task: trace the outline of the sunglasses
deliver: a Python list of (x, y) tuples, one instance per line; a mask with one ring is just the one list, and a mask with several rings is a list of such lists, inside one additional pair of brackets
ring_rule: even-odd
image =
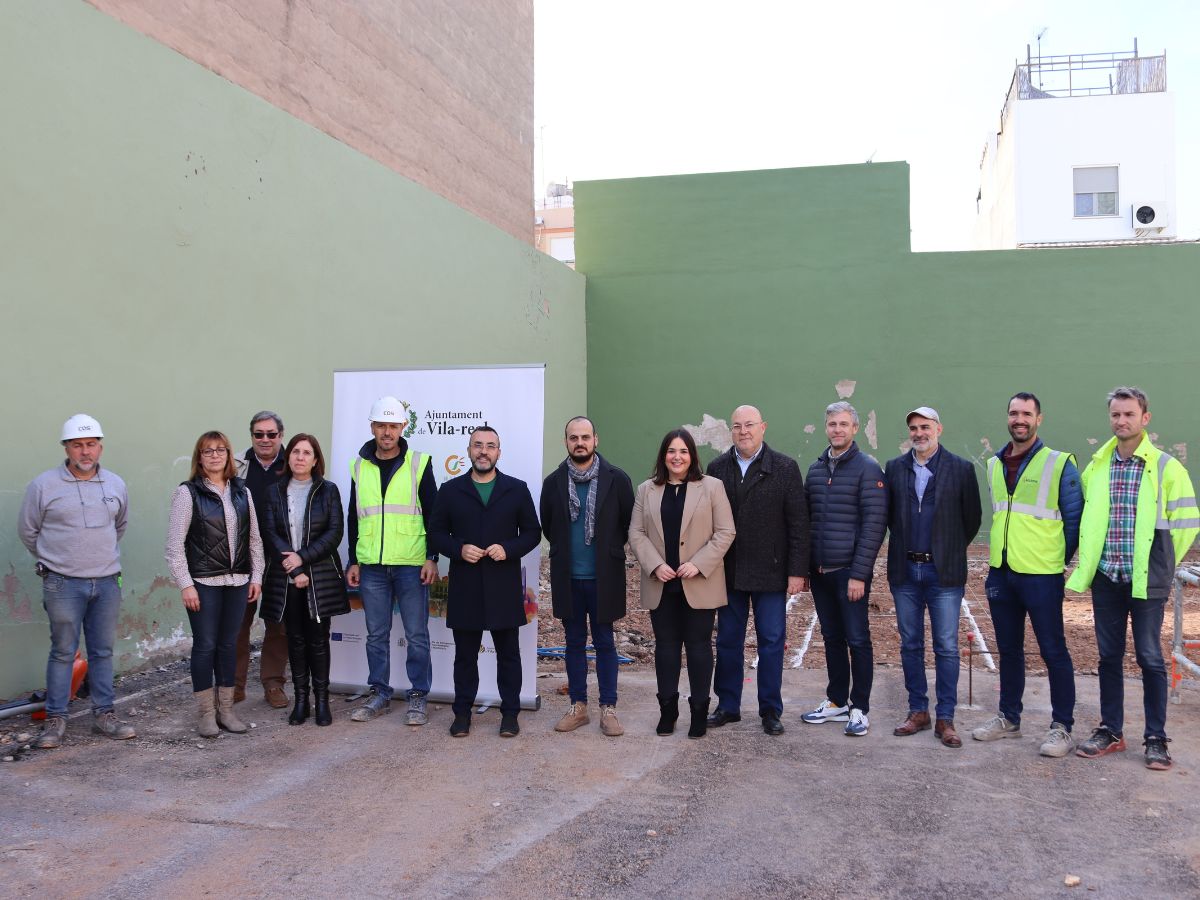
[(251, 433), (253, 438), (258, 439), (262, 439), (266, 438), (273, 439), (278, 438), (280, 431), (253, 431)]

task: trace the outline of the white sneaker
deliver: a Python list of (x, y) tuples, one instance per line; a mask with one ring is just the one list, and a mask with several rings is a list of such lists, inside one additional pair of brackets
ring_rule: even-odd
[(852, 709), (849, 714), (849, 720), (844, 729), (844, 734), (848, 736), (863, 736), (869, 733), (869, 722), (867, 714), (858, 709)]
[(1007, 738), (1018, 738), (1022, 737), (1019, 725), (1011, 723), (1002, 715), (998, 714), (973, 730), (971, 735), (975, 740), (986, 742)]
[(1040, 755), (1055, 758), (1066, 757), (1075, 747), (1075, 743), (1071, 735), (1062, 724), (1054, 722), (1040, 747)]
[(850, 717), (849, 706), (837, 706), (829, 700), (825, 698), (817, 708), (801, 716), (802, 720), (809, 724), (819, 724), (829, 721), (848, 721)]

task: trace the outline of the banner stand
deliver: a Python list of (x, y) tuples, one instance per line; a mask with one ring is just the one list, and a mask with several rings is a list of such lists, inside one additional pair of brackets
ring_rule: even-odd
[[(371, 435), (367, 411), (376, 399), (387, 394), (400, 400), (410, 422), (402, 433), (411, 450), (427, 454), (439, 488), (447, 480), (468, 472), (467, 441), (476, 427), (486, 424), (498, 430), (502, 446), (498, 469), (527, 483), (537, 508), (541, 486), (544, 409), (544, 364), (522, 366), (474, 367), (334, 372), (333, 434), (326, 476), (337, 483), (345, 505), (350, 500), (350, 463)], [(367, 689), (366, 623), (357, 594), (351, 593), (351, 613), (332, 618), (330, 638), (330, 684), (334, 692), (358, 693)], [(445, 625), (448, 559), (439, 559), (439, 580), (429, 587), (429, 625), (432, 671), (431, 702), (448, 703), (453, 700), (454, 635)], [(519, 631), (522, 676), (521, 709), (535, 710), (541, 707), (537, 687), (537, 624), (541, 545), (521, 559), (526, 623)], [(391, 638), (389, 682), (400, 700), (410, 687), (405, 668), (407, 643), (400, 614), (394, 611)], [(498, 706), (495, 655), (490, 634), (485, 631), (479, 661), (480, 682), (474, 705)], [(349, 558), (344, 538), (341, 550), (343, 560)]]

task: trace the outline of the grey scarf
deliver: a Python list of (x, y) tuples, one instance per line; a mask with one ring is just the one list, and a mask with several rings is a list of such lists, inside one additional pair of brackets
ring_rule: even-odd
[(568, 459), (567, 470), (571, 483), (568, 492), (568, 504), (572, 523), (578, 520), (581, 510), (581, 504), (574, 484), (589, 483), (586, 501), (584, 528), (585, 545), (590, 546), (594, 538), (597, 489), (597, 481), (600, 459), (599, 454), (594, 454), (591, 465), (585, 470), (579, 471)]

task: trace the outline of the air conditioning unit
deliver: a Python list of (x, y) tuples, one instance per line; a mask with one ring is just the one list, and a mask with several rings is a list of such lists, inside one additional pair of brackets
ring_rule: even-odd
[(1135, 202), (1131, 206), (1131, 224), (1138, 236), (1150, 236), (1159, 234), (1170, 227), (1170, 213), (1167, 205), (1163, 200)]

